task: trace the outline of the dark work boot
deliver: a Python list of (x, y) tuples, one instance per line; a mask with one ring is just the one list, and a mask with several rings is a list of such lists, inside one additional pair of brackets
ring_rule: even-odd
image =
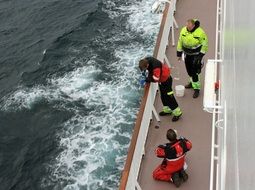
[(182, 114), (178, 116), (173, 116), (172, 121), (174, 122), (178, 121)]
[(177, 108), (172, 111), (174, 112), (172, 112), (174, 116), (173, 115), (172, 121), (174, 122), (178, 121), (182, 114), (182, 112), (180, 108), (178, 106)]
[(186, 89), (188, 89), (192, 88), (192, 83), (191, 82), (186, 85), (185, 86)]
[(172, 180), (174, 184), (176, 187), (180, 187), (182, 181), (179, 175), (179, 173), (174, 173), (172, 176)]
[(168, 107), (170, 106), (163, 106), (163, 110), (158, 114), (161, 116), (171, 115), (172, 114), (172, 110)]
[(180, 177), (182, 178), (184, 182), (188, 180), (188, 174), (184, 171), (186, 170), (181, 170), (179, 173)]
[(162, 111), (158, 113), (160, 114), (158, 115), (162, 116), (171, 115), (173, 113), (169, 113)]
[(197, 98), (199, 95), (200, 90), (199, 89), (195, 89), (194, 91), (193, 98)]

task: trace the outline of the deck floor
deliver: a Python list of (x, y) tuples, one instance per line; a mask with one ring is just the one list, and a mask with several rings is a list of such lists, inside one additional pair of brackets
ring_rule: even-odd
[[(210, 166), (211, 136), (211, 129), (212, 115), (203, 111), (202, 100), (203, 102), (203, 89), (201, 91), (199, 98), (195, 99), (192, 98), (193, 90), (189, 89), (185, 89), (185, 97), (176, 98), (183, 113), (182, 118), (177, 122), (173, 123), (170, 116), (161, 117), (161, 121), (159, 124), (154, 118), (150, 126), (147, 140), (145, 148), (145, 155), (142, 161), (139, 177), (139, 184), (143, 190), (165, 190), (176, 189), (174, 185), (167, 182), (155, 181), (152, 177), (153, 170), (161, 163), (162, 159), (156, 157), (154, 151), (158, 144), (162, 144), (167, 142), (165, 135), (167, 130), (171, 128), (177, 129), (179, 135), (183, 136), (190, 140), (193, 144), (193, 148), (187, 155), (186, 159), (188, 166), (187, 172), (189, 175), (189, 180), (177, 189), (184, 190), (209, 190)], [(180, 29), (175, 29), (175, 41), (177, 45), (177, 40), (181, 27), (185, 25), (187, 19), (192, 18), (196, 18), (200, 20), (202, 28), (206, 31), (209, 39), (209, 50), (204, 59), (214, 59), (216, 18), (216, 0), (195, 0), (191, 1), (185, 0), (178, 0), (177, 5), (177, 9), (175, 17)], [(178, 63), (176, 56), (176, 47), (172, 47), (170, 41), (167, 51), (167, 55), (170, 62), (175, 68), (171, 70), (173, 78), (177, 77), (177, 66), (179, 71), (179, 80), (174, 80), (173, 88), (179, 84), (185, 85), (188, 80), (188, 76), (186, 72), (184, 63)], [(159, 112), (163, 107), (158, 94), (155, 103), (156, 110)], [(204, 68), (202, 74), (202, 87), (203, 87), (204, 75)], [(158, 129), (155, 128), (156, 124), (160, 126)]]

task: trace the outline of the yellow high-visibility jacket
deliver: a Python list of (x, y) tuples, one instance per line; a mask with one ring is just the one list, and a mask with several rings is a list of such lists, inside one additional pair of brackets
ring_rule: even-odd
[(195, 55), (200, 53), (205, 54), (208, 50), (208, 39), (206, 34), (202, 28), (200, 27), (198, 27), (193, 31), (192, 32), (188, 31), (186, 27), (183, 27), (180, 33), (180, 34), (177, 47), (177, 56), (180, 57), (183, 51), (186, 54), (191, 55)]

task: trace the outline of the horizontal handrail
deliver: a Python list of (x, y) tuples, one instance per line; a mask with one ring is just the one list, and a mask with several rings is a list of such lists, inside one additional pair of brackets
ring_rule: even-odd
[[(224, 120), (220, 118), (220, 114), (224, 114), (226, 107), (225, 105), (222, 105), (221, 98), (221, 85), (218, 91), (218, 96), (216, 96), (214, 83), (218, 80), (220, 81), (220, 77), (217, 78), (218, 71), (217, 64), (222, 62), (223, 57), (222, 36), (222, 24), (223, 20), (222, 16), (223, 0), (217, 0), (216, 36), (215, 49), (215, 60), (208, 60), (209, 65), (206, 72), (207, 77), (211, 79), (205, 81), (205, 94), (207, 95), (207, 99), (204, 99), (204, 109), (213, 114), (212, 125), (212, 130), (211, 151), (211, 155), (210, 178), (210, 190), (218, 190), (221, 186), (221, 184), (225, 182), (222, 178), (223, 177), (222, 172), (222, 151), (224, 148), (224, 128), (218, 124), (226, 122)], [(216, 154), (215, 149), (218, 149)], [(206, 88), (206, 82), (208, 83)], [(217, 138), (215, 137), (217, 132)], [(216, 171), (214, 170), (216, 166)]]
[[(144, 92), (135, 124), (134, 130), (128, 152), (127, 158), (122, 175), (120, 183), (119, 190), (134, 190), (137, 185), (137, 178), (143, 153), (145, 141), (146, 141), (150, 120), (152, 115), (153, 105), (155, 100), (157, 89), (158, 89), (157, 84), (153, 83), (145, 85)], [(175, 6), (171, 6), (168, 4), (166, 4), (163, 14), (157, 39), (153, 54), (153, 58), (154, 57), (163, 62), (164, 62), (165, 54), (166, 47), (167, 47), (170, 28), (173, 27), (173, 17)], [(177, 1), (173, 0), (174, 4)]]

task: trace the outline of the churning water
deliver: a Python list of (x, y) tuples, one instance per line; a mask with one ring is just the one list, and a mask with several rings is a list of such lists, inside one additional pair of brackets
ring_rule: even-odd
[(143, 57), (152, 54), (159, 27), (161, 16), (150, 13), (153, 0), (129, 0), (125, 1), (117, 0), (61, 0), (49, 0), (45, 1), (31, 0), (12, 0), (10, 1), (0, 1), (1, 27), (1, 38), (0, 104), (0, 189), (69, 189), (104, 190), (117, 189), (124, 164), (140, 100), (143, 90), (139, 88), (139, 72), (137, 66), (138, 60)]

